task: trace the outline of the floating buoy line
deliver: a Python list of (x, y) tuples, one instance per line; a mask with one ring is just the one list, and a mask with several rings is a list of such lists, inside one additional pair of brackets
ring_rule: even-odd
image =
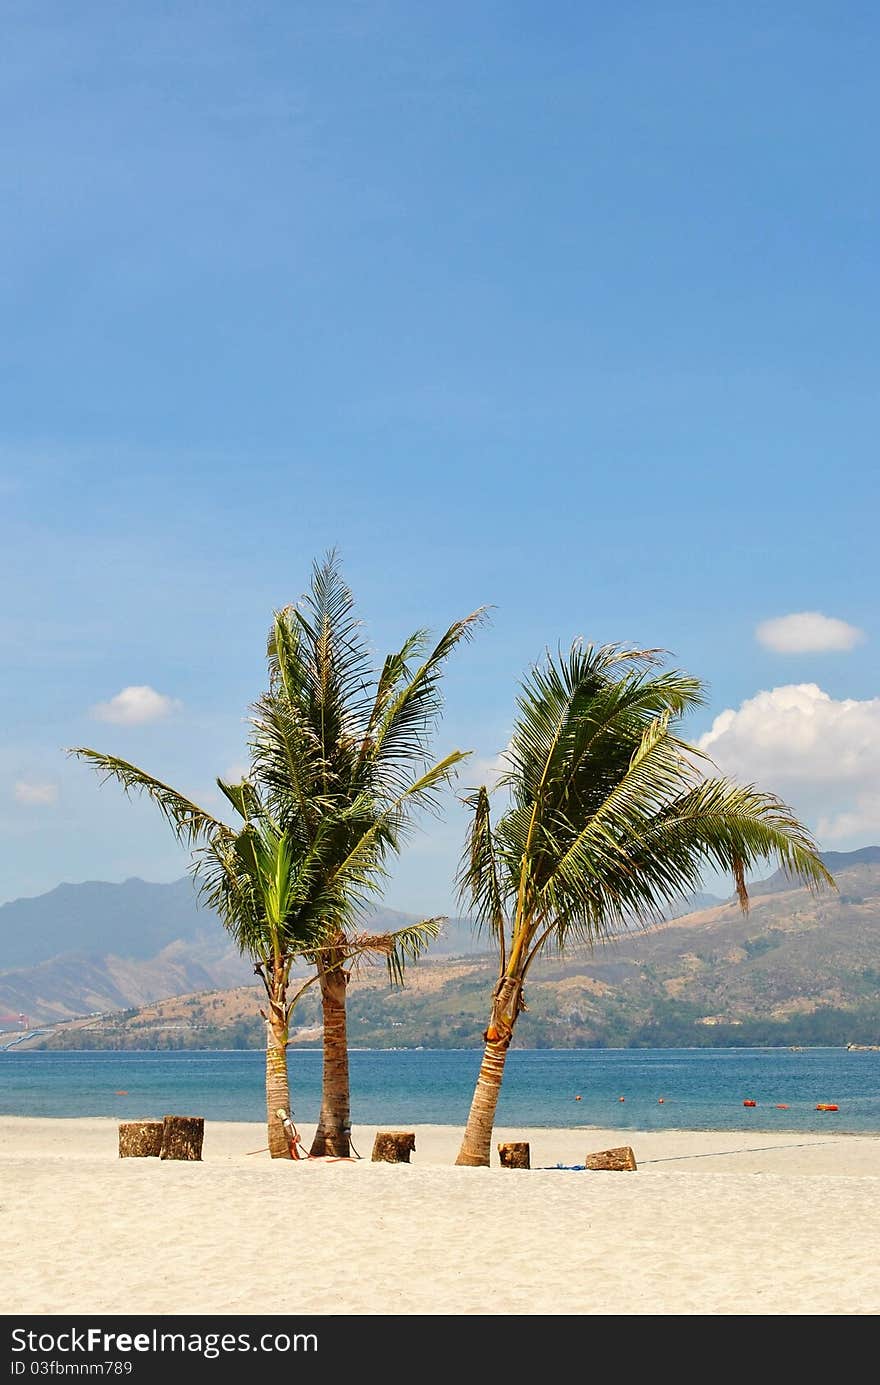
[[(816, 1111), (827, 1112), (836, 1112), (840, 1109), (837, 1103), (818, 1103), (814, 1106)], [(747, 1098), (742, 1101), (743, 1108), (755, 1108), (759, 1105), (756, 1099)], [(790, 1110), (790, 1103), (774, 1103), (774, 1109), (781, 1110)], [(657, 1104), (665, 1104), (666, 1099), (663, 1095), (657, 1098)], [(573, 1099), (579, 1103), (583, 1098), (581, 1094), (576, 1094)], [(624, 1103), (627, 1098), (621, 1094), (617, 1099), (619, 1103)]]

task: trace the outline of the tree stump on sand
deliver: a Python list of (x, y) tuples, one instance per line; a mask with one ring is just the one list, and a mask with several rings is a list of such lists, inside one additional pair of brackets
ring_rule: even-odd
[(530, 1147), (528, 1142), (498, 1143), (498, 1150), (501, 1166), (507, 1168), (530, 1168)]
[(164, 1116), (160, 1158), (164, 1160), (197, 1161), (201, 1160), (204, 1131), (204, 1117)]
[(120, 1122), (118, 1127), (119, 1149), (119, 1158), (136, 1157), (159, 1157), (163, 1138), (163, 1121), (136, 1121), (134, 1122)]
[(410, 1154), (415, 1148), (415, 1132), (388, 1131), (376, 1133), (372, 1154), (372, 1162), (410, 1163)]
[(638, 1168), (632, 1148), (628, 1147), (618, 1147), (613, 1149), (586, 1155), (585, 1168), (591, 1170), (630, 1171)]

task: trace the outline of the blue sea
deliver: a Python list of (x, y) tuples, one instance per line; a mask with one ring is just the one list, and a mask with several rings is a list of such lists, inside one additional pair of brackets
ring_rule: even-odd
[[(835, 1048), (739, 1049), (513, 1050), (508, 1057), (497, 1117), (498, 1126), (584, 1128), (880, 1133), (880, 1052)], [(110, 1116), (122, 1119), (154, 1118), (169, 1113), (201, 1115), (210, 1120), (257, 1121), (264, 1120), (264, 1057), (260, 1051), (25, 1052), (0, 1052), (0, 1114), (39, 1117)], [(353, 1051), (350, 1057), (353, 1125), (465, 1124), (480, 1059), (478, 1050)], [(289, 1060), (292, 1107), (299, 1122), (315, 1122), (320, 1104), (321, 1052), (292, 1050)], [(821, 1103), (837, 1104), (838, 1112), (816, 1111)]]

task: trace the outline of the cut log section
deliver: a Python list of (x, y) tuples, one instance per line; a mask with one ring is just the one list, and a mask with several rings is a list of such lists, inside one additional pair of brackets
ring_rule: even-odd
[(609, 1150), (588, 1154), (585, 1161), (585, 1169), (590, 1170), (630, 1171), (638, 1168), (632, 1148), (628, 1147), (618, 1147)]
[(410, 1154), (415, 1148), (415, 1133), (399, 1131), (379, 1131), (375, 1137), (372, 1155), (372, 1162), (410, 1163)]
[(162, 1136), (160, 1158), (164, 1160), (201, 1161), (204, 1132), (204, 1118), (166, 1115), (162, 1124)]
[(530, 1168), (530, 1146), (528, 1142), (498, 1143), (498, 1150), (501, 1166), (507, 1168)]
[(163, 1139), (163, 1121), (135, 1121), (118, 1123), (119, 1158), (138, 1157), (159, 1157)]

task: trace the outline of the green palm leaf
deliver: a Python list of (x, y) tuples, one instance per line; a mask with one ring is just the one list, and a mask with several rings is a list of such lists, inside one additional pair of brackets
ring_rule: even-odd
[(178, 841), (185, 846), (193, 846), (219, 835), (234, 835), (232, 829), (173, 788), (126, 761), (85, 747), (73, 747), (66, 753), (86, 761), (99, 771), (102, 783), (112, 779), (120, 784), (127, 794), (142, 793), (154, 802), (172, 829)]
[(626, 929), (655, 922), (676, 897), (699, 886), (707, 866), (731, 872), (743, 908), (748, 907), (747, 872), (775, 858), (786, 872), (818, 889), (833, 884), (811, 836), (787, 805), (772, 794), (707, 775), (708, 759), (676, 734), (680, 721), (705, 698), (699, 681), (679, 672), (659, 669), (659, 652), (575, 644), (530, 672), (517, 698), (517, 716), (500, 785), (508, 791), (509, 805), (492, 827), (485, 788), (467, 798), (471, 819), (459, 873), (460, 890), (472, 908), (477, 926), (489, 926), (498, 944), (499, 966), (484, 1054), (458, 1163), (486, 1165), (503, 1063), (523, 1001), (523, 984), (535, 959), (548, 949), (564, 950), (571, 942), (591, 946)]
[[(438, 716), (441, 706), (440, 685), (444, 664), (454, 649), (463, 641), (471, 641), (478, 627), (487, 619), (487, 608), (483, 607), (450, 626), (427, 657), (411, 677), (406, 677), (408, 670), (402, 653), (398, 657), (399, 682), (389, 682), (381, 715), (370, 720), (370, 757), (380, 769), (389, 792), (397, 793), (411, 763), (425, 758), (428, 733)], [(408, 654), (418, 648), (419, 636), (415, 636)]]
[(501, 864), (498, 859), (494, 835), (492, 830), (489, 791), (484, 785), (475, 792), (465, 796), (463, 801), (472, 811), (471, 822), (457, 877), (458, 897), (474, 906), (474, 921), (478, 930), (488, 929), (495, 939), (500, 951), (502, 971), (506, 960), (506, 921), (501, 879)]

